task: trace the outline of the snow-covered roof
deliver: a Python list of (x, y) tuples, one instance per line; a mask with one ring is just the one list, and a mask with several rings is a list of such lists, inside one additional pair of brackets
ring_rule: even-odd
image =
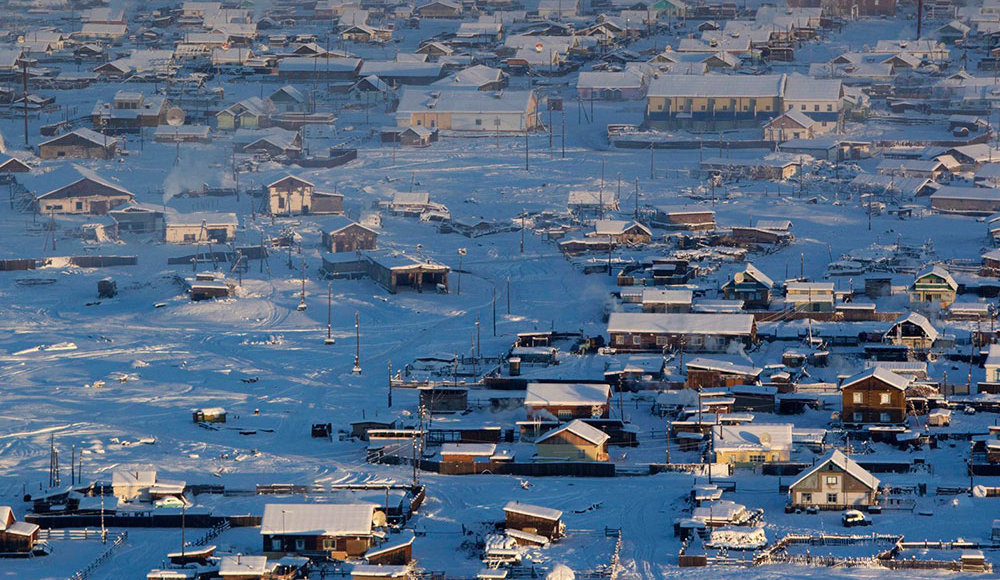
[(440, 113), (527, 114), (529, 104), (534, 97), (533, 90), (507, 90), (495, 92), (485, 91), (472, 91), (455, 88), (436, 87), (432, 89), (413, 87), (403, 87), (400, 97), (397, 114), (425, 113), (431, 111)]
[(644, 86), (644, 81), (641, 75), (631, 71), (584, 71), (579, 73), (577, 84), (577, 89), (639, 89)]
[(468, 455), (490, 457), (496, 452), (496, 445), (489, 443), (443, 443), (440, 452), (441, 456), (450, 455)]
[(836, 101), (842, 96), (842, 81), (838, 79), (821, 79), (799, 74), (792, 74), (787, 77), (784, 96), (786, 101)]
[(157, 479), (155, 470), (115, 470), (112, 475), (112, 486), (121, 486), (125, 485), (132, 486), (151, 486), (155, 484)]
[(226, 227), (230, 226), (234, 227), (238, 225), (238, 219), (236, 213), (224, 212), (212, 212), (176, 213), (171, 212), (166, 215), (166, 227), (186, 227), (206, 225), (206, 227)]
[(468, 88), (477, 89), (490, 83), (498, 82), (503, 78), (503, 74), (501, 70), (481, 65), (476, 65), (459, 71), (445, 78), (434, 82), (431, 86), (436, 86), (458, 88)]
[(935, 276), (940, 278), (953, 290), (958, 290), (958, 284), (947, 270), (938, 265), (933, 265), (935, 266), (921, 272), (915, 277), (915, 281), (928, 276)]
[(355, 564), (351, 569), (352, 577), (367, 577), (404, 578), (408, 577), (411, 570), (409, 566), (403, 565), (383, 565), (361, 564)]
[(938, 332), (924, 315), (916, 312), (909, 312), (896, 320), (887, 332), (887, 336), (891, 336), (895, 331), (894, 329), (899, 325), (908, 322), (921, 328), (928, 339), (933, 341), (939, 336)]
[(372, 530), (376, 505), (367, 503), (355, 503), (351, 504), (266, 504), (260, 530), (261, 535), (282, 535), (349, 536), (363, 536), (371, 534)]
[[(747, 275), (756, 281), (768, 288), (773, 288), (773, 280), (751, 263), (747, 263), (742, 273), (743, 275)], [(763, 228), (762, 224), (757, 227)]]
[(713, 427), (713, 449), (718, 450), (734, 450), (759, 449), (777, 451), (790, 450), (792, 445), (792, 424), (760, 424), (753, 423), (741, 425), (717, 425)]
[(595, 233), (599, 236), (607, 236), (620, 235), (632, 228), (638, 228), (648, 235), (652, 235), (651, 230), (645, 226), (637, 222), (629, 220), (598, 220), (595, 225)]
[(731, 373), (756, 377), (762, 373), (764, 369), (748, 365), (741, 365), (729, 361), (706, 357), (696, 357), (686, 363), (686, 367), (698, 369), (719, 371), (725, 373)]
[(525, 406), (578, 405), (606, 405), (612, 392), (608, 384), (552, 383), (528, 383), (524, 401)]
[(829, 458), (819, 463), (801, 475), (789, 488), (793, 488), (814, 473), (825, 469), (827, 465), (831, 463), (850, 475), (866, 486), (873, 490), (878, 488), (880, 481), (856, 462), (838, 450), (834, 450)]
[(262, 577), (271, 570), (274, 566), (268, 566), (268, 560), (266, 556), (238, 555), (223, 556), (220, 562), (219, 569), (219, 575), (223, 577), (232, 576), (247, 577), (245, 576), (259, 575)]
[(733, 315), (693, 313), (641, 313), (615, 312), (610, 314), (607, 328), (608, 332), (684, 334), (706, 334), (743, 336), (752, 333), (754, 321), (753, 315)]
[(545, 545), (549, 544), (549, 539), (541, 535), (516, 529), (507, 529), (506, 532), (508, 536), (517, 540), (521, 540), (536, 544)]
[(735, 98), (742, 97), (755, 98), (777, 97), (783, 94), (786, 75), (735, 75), (707, 74), (705, 75), (669, 75), (652, 81), (647, 92), (648, 96), (672, 98), (681, 97), (731, 97)]
[(880, 367), (873, 367), (852, 376), (845, 380), (841, 387), (842, 390), (847, 388), (867, 379), (872, 378), (879, 380), (893, 388), (904, 391), (910, 385), (910, 379), (902, 376), (890, 370)]
[(522, 503), (515, 501), (510, 501), (504, 506), (503, 511), (514, 513), (536, 518), (554, 521), (561, 519), (563, 512), (556, 509)]
[(610, 439), (610, 436), (604, 432), (578, 419), (572, 421), (556, 429), (547, 432), (536, 440), (536, 444), (542, 443), (563, 433), (570, 433), (585, 440), (586, 441), (595, 445), (602, 445)]
[(682, 304), (691, 305), (693, 298), (693, 291), (689, 290), (679, 289), (643, 288), (641, 291), (641, 302), (644, 304)]
[(696, 508), (692, 512), (692, 519), (704, 522), (731, 522), (737, 518), (747, 510), (744, 505), (728, 500), (718, 500)]
[(21, 521), (16, 521), (4, 530), (5, 534), (21, 536), (30, 536), (34, 534), (39, 530), (40, 526), (36, 524)]

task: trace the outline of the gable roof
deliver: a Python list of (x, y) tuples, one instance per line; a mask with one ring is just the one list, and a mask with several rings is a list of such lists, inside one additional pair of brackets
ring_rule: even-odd
[(274, 187), (282, 183), (287, 180), (291, 180), (294, 182), (302, 183), (311, 187), (315, 187), (313, 183), (294, 175), (289, 174), (282, 177), (272, 182), (267, 185), (268, 188)]
[(872, 378), (877, 379), (893, 388), (904, 391), (910, 383), (910, 380), (892, 371), (882, 367), (872, 367), (845, 380), (840, 388), (843, 390), (860, 382)]
[(82, 139), (96, 146), (112, 146), (119, 142), (118, 138), (110, 136), (106, 136), (103, 134), (87, 128), (79, 128), (40, 143), (39, 147), (44, 146), (58, 144), (62, 141), (73, 139)]
[[(915, 282), (920, 279), (927, 276), (932, 275), (942, 278), (949, 287), (954, 290), (958, 290), (958, 285), (957, 283), (947, 270), (940, 266), (936, 265), (931, 268), (923, 271), (915, 277)], [(985, 189), (983, 188), (974, 188), (977, 189)]]
[[(135, 197), (132, 193), (120, 186), (99, 177), (91, 171), (78, 167), (61, 168), (51, 172), (34, 176), (29, 184), (37, 187), (36, 191), (47, 191), (36, 198), (40, 199), (57, 199), (77, 196), (81, 193), (92, 193), (98, 195), (126, 195), (130, 197)], [(103, 191), (89, 191), (91, 188)]]
[(792, 424), (758, 424), (753, 423), (741, 425), (713, 425), (713, 447), (716, 451), (723, 450), (758, 449), (775, 450), (787, 450), (792, 448)]
[(362, 536), (371, 535), (377, 505), (369, 503), (354, 503), (352, 504), (266, 504), (260, 531), (260, 535), (277, 535), (348, 536), (353, 535)]
[(562, 517), (563, 513), (562, 511), (551, 508), (522, 503), (515, 501), (510, 501), (502, 508), (506, 512), (515, 513), (531, 517), (553, 521), (558, 520)]
[(595, 445), (602, 445), (610, 439), (610, 436), (604, 432), (586, 423), (579, 419), (575, 419), (559, 428), (549, 431), (536, 440), (536, 444), (544, 442), (562, 433), (570, 433), (585, 440), (586, 441)]
[(929, 340), (935, 340), (939, 335), (938, 331), (934, 328), (929, 320), (922, 314), (915, 312), (910, 312), (894, 321), (892, 325), (885, 335), (890, 336), (897, 326), (905, 322), (911, 323), (921, 328)]
[(870, 473), (840, 451), (835, 449), (830, 457), (814, 466), (797, 479), (789, 488), (793, 488), (814, 473), (820, 471), (831, 463), (850, 475), (870, 489), (874, 490), (878, 488), (880, 481)]
[(323, 231), (328, 234), (331, 234), (339, 232), (351, 226), (356, 226), (374, 234), (377, 232), (346, 217), (347, 216), (332, 216), (323, 222)]
[(603, 384), (555, 383), (528, 383), (523, 404), (531, 406), (560, 405), (590, 405), (607, 404), (611, 391), (609, 385)]

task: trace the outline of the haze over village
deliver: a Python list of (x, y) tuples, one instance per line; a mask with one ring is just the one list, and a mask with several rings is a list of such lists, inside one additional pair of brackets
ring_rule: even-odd
[(426, 580), (993, 577), (1000, 559), (1000, 0), (0, 0), (0, 579), (273, 580)]

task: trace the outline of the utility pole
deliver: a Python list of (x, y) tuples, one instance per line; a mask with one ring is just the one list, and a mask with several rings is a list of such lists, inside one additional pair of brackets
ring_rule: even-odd
[(497, 321), (496, 314), (496, 289), (494, 286), (492, 293), (492, 303), (493, 325), (493, 336), (496, 337), (496, 325)]
[(520, 250), (521, 255), (524, 253), (525, 231), (525, 218), (526, 210), (522, 207), (521, 220), (521, 231)]
[(510, 278), (511, 277), (507, 276), (506, 281), (505, 291), (506, 299), (506, 311), (507, 315), (510, 315)]
[(302, 264), (301, 271), (301, 285), (300, 302), (297, 308), (298, 311), (302, 311), (306, 310), (307, 306), (305, 300), (305, 258), (303, 254), (301, 264)]
[(30, 148), (29, 141), (28, 107), (28, 65), (27, 61), (22, 62), (23, 82), (23, 111), (24, 133), (24, 141), (26, 149)]
[(566, 144), (565, 139), (566, 141), (565, 124), (565, 112), (563, 109), (561, 112), (562, 123), (561, 124), (561, 129), (562, 133), (561, 138), (562, 158), (566, 158)]
[(639, 181), (637, 176), (635, 179), (634, 205), (634, 220), (638, 222), (639, 216)]
[(528, 130), (526, 125), (524, 132), (525, 142), (525, 170), (529, 172), (529, 147)]
[(652, 142), (650, 145), (650, 179), (653, 180), (655, 179), (654, 166), (654, 146)]
[(356, 311), (356, 320), (355, 324), (356, 334), (356, 353), (354, 362), (354, 366), (352, 370), (352, 374), (360, 375), (362, 371), (360, 364), (360, 347), (359, 312)]
[(475, 322), (476, 338), (476, 357), (477, 359), (481, 358), (480, 337), (480, 333), (481, 327), (480, 323), (479, 314), (478, 314)]
[(325, 344), (330, 345), (334, 344), (335, 340), (332, 336), (332, 280), (328, 286), (328, 331), (327, 336), (324, 342)]
[(393, 387), (392, 378), (392, 366), (391, 361), (387, 361), (388, 375), (388, 380), (389, 378), (388, 387), (388, 408), (392, 408), (392, 391)]

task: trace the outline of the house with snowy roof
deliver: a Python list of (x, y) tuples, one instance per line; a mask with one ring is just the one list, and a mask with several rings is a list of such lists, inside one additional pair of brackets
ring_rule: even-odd
[(611, 437), (603, 431), (579, 419), (574, 420), (545, 433), (535, 441), (536, 449), (535, 461), (605, 461), (609, 460), (608, 449), (608, 443)]
[(958, 290), (958, 284), (947, 270), (940, 266), (936, 265), (929, 269), (921, 272), (916, 276), (910, 287), (910, 304), (925, 304), (932, 303), (938, 305), (942, 308), (946, 308), (955, 300)]
[(508, 75), (500, 69), (479, 65), (474, 65), (432, 83), (434, 87), (466, 89), (484, 91), (499, 91), (505, 88), (509, 83)]
[(883, 367), (872, 367), (845, 380), (841, 386), (842, 406), (841, 420), (846, 425), (855, 426), (877, 424), (901, 424), (906, 422), (906, 390), (911, 380)]
[(546, 418), (553, 418), (563, 421), (573, 419), (599, 417), (604, 418), (609, 417), (611, 390), (608, 384), (552, 383), (529, 383), (526, 390), (524, 402), (529, 419), (537, 417)]
[(607, 328), (610, 346), (616, 350), (661, 352), (670, 349), (682, 349), (688, 352), (725, 352), (735, 346), (749, 346), (755, 342), (757, 330), (753, 315), (704, 314), (700, 313), (647, 313), (613, 312), (609, 317)]
[(761, 122), (780, 114), (786, 79), (785, 75), (735, 75), (708, 74), (704, 75), (668, 75), (652, 81), (647, 91), (647, 121), (655, 126), (664, 128), (691, 127), (715, 130), (740, 127), (759, 127)]
[(79, 128), (43, 142), (38, 145), (38, 154), (41, 159), (112, 159), (117, 153), (121, 142), (118, 138), (106, 135), (87, 128)]
[(450, 88), (425, 88), (405, 87), (401, 93), (396, 112), (397, 126), (404, 127), (415, 125), (454, 131), (485, 132), (514, 132), (531, 131), (540, 126), (537, 98), (533, 90), (506, 90), (497, 92), (472, 91)]
[(385, 516), (373, 503), (316, 504), (266, 504), (260, 530), (265, 555), (292, 553), (309, 556), (314, 555), (339, 560), (359, 558), (375, 545), (382, 534), (380, 530), (385, 524)]
[(361, 250), (372, 250), (376, 249), (377, 232), (350, 219), (345, 216), (335, 216), (328, 219), (322, 223), (322, 242), (324, 250), (332, 252), (355, 252)]
[(107, 214), (109, 210), (133, 201), (135, 196), (123, 187), (100, 177), (88, 170), (76, 167), (64, 167), (45, 173), (36, 175), (25, 181), (25, 187), (35, 195), (38, 211), (44, 215), (59, 214), (87, 214), (102, 215)]
[(777, 117), (767, 122), (763, 127), (765, 140), (775, 142), (782, 142), (789, 139), (812, 139), (815, 135), (816, 122), (806, 114), (798, 110), (788, 110)]
[(916, 312), (910, 312), (896, 319), (882, 337), (884, 342), (898, 346), (905, 346), (911, 349), (920, 349), (925, 350), (930, 348), (938, 337), (939, 333), (925, 316)]
[(712, 446), (716, 463), (741, 464), (749, 464), (753, 465), (771, 462), (780, 462), (789, 461), (792, 447), (792, 424), (766, 424), (751, 423), (742, 425), (715, 425), (712, 429)]
[(565, 525), (562, 521), (563, 514), (561, 510), (514, 501), (506, 503), (503, 509), (505, 516), (505, 526), (507, 530), (515, 530), (528, 531), (545, 537), (551, 540), (555, 540), (565, 535)]
[(880, 481), (856, 462), (837, 449), (831, 455), (808, 470), (789, 486), (788, 490), (790, 507), (794, 509), (813, 507), (830, 510), (877, 505)]
[(747, 263), (743, 270), (735, 273), (721, 288), (725, 300), (742, 300), (746, 308), (759, 308), (766, 309), (770, 303), (771, 292), (774, 284), (771, 278), (762, 272), (753, 264)]
[(691, 389), (701, 389), (727, 387), (742, 385), (749, 385), (758, 383), (763, 370), (750, 364), (721, 359), (699, 356), (687, 361), (685, 365), (686, 377), (685, 387)]

